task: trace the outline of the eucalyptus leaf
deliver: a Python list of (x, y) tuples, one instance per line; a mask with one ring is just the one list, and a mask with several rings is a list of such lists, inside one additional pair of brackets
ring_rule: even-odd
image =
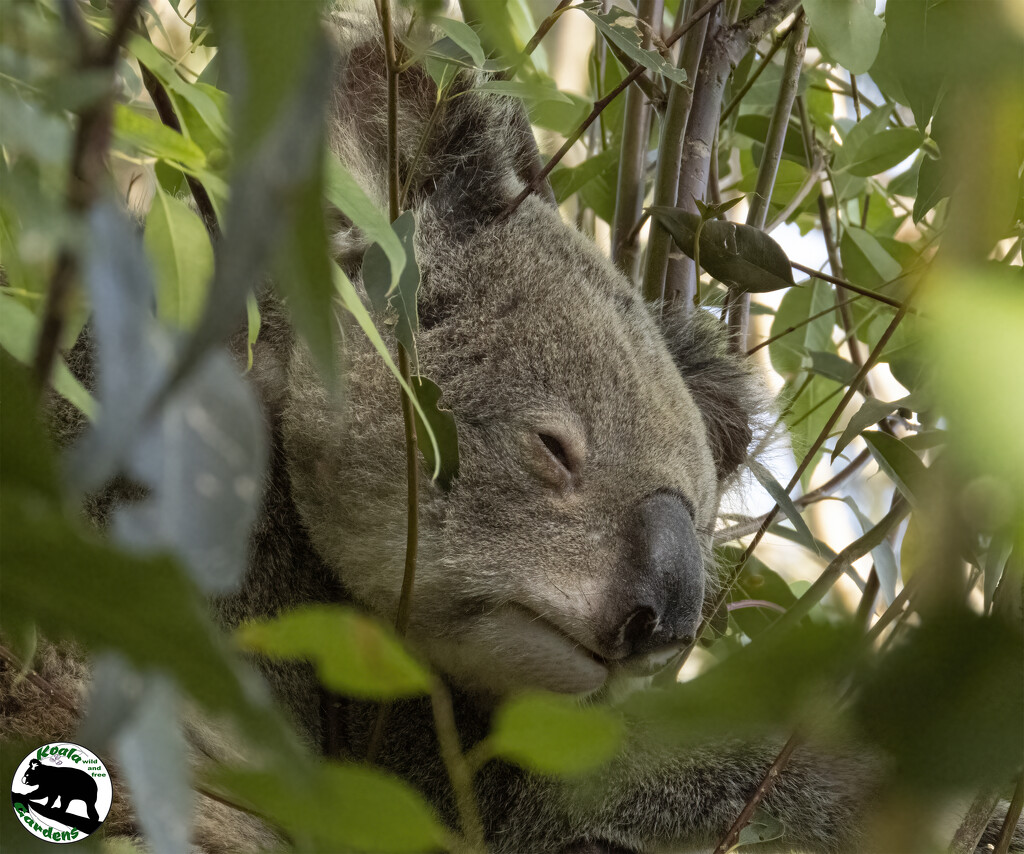
[(842, 451), (855, 438), (863, 433), (865, 429), (878, 422), (900, 408), (909, 406), (912, 397), (908, 396), (895, 401), (889, 402), (871, 398), (867, 399), (860, 408), (850, 419), (840, 437), (836, 442), (831, 455), (831, 462), (835, 460)]
[(204, 305), (214, 266), (213, 252), (207, 231), (198, 215), (182, 202), (157, 187), (146, 221), (144, 241), (149, 254), (153, 260), (156, 279), (157, 314), (159, 318), (179, 327), (189, 328), (196, 323)]
[[(700, 260), (702, 267), (716, 279), (741, 292), (766, 292), (794, 286), (789, 259), (778, 243), (762, 231), (752, 226), (717, 220), (705, 222), (700, 233)], [(677, 208), (652, 206), (649, 211), (670, 233), (680, 249), (692, 258), (696, 231), (701, 222), (700, 215)]]
[(788, 493), (778, 482), (768, 469), (754, 460), (748, 460), (748, 465), (752, 473), (786, 515), (793, 524), (801, 543), (810, 551), (817, 552), (817, 547), (814, 537)]
[(116, 104), (115, 109), (113, 131), (117, 140), (140, 152), (178, 164), (190, 172), (200, 170), (206, 166), (206, 158), (203, 150), (180, 133), (121, 104)]
[(814, 35), (829, 56), (852, 74), (863, 74), (870, 69), (878, 53), (884, 22), (874, 14), (874, 0), (804, 0), (803, 6)]
[(430, 676), (404, 649), (393, 633), (377, 620), (354, 609), (330, 605), (308, 605), (288, 611), (268, 620), (244, 623), (235, 633), (236, 641), (244, 648), (278, 660), (300, 658), (312, 661), (322, 683), (331, 690), (348, 695), (377, 700), (413, 696), (426, 693), (430, 690)]
[(420, 854), (448, 847), (448, 834), (436, 815), (420, 794), (405, 781), (370, 766), (326, 762), (313, 765), (302, 775), (224, 767), (216, 769), (211, 776), (211, 785), (227, 794), (231, 800), (239, 799), (299, 840), (312, 838), (323, 846), (317, 850), (379, 852), (383, 854)]
[(368, 248), (363, 260), (362, 274), (364, 287), (375, 311), (384, 319), (395, 324), (395, 337), (411, 353), (415, 352), (414, 338), (419, 326), (417, 299), (420, 277), (415, 255), (415, 218), (412, 211), (406, 211), (395, 220), (393, 228), (403, 250), (405, 259), (396, 287), (389, 285), (389, 267), (382, 250), (376, 243)]
[(412, 384), (421, 408), (430, 423), (430, 432), (436, 440), (441, 452), (440, 460), (434, 459), (433, 446), (430, 441), (422, 418), (416, 413), (417, 442), (429, 469), (438, 472), (434, 479), (443, 491), (449, 491), (459, 474), (459, 450), (456, 423), (453, 413), (439, 405), (443, 392), (435, 383), (426, 377), (417, 376), (412, 378)]
[(550, 694), (526, 693), (506, 701), (497, 711), (491, 733), (487, 740), (490, 753), (540, 773), (570, 776), (594, 769), (606, 763), (615, 755), (624, 732), (623, 721), (609, 710), (593, 706), (585, 707), (573, 700)]
[(633, 61), (677, 84), (686, 84), (686, 72), (668, 61), (655, 50), (642, 48), (641, 41), (644, 35), (645, 22), (623, 9), (614, 6), (606, 13), (600, 13), (598, 4), (592, 6), (584, 5), (579, 7), (593, 22), (602, 35), (626, 54)]
[(900, 440), (881, 432), (872, 431), (861, 434), (881, 469), (885, 472), (908, 501), (915, 506), (919, 506), (920, 496), (928, 481), (927, 469), (916, 454)]

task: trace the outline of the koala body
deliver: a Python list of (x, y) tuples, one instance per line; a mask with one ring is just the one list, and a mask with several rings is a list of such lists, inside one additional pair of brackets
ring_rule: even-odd
[[(417, 65), (400, 76), (400, 173), (416, 221), (415, 256), (421, 273), (417, 370), (437, 383), (458, 427), (460, 473), (449, 492), (441, 489), (421, 466), (418, 565), (408, 638), (450, 682), (462, 742), (468, 746), (486, 735), (497, 700), (519, 688), (539, 688), (598, 700), (619, 677), (648, 676), (692, 640), (715, 579), (709, 546), (722, 485), (743, 460), (763, 395), (750, 369), (727, 346), (715, 319), (703, 313), (645, 304), (636, 290), (538, 191), (509, 212), (509, 203), (537, 171), (537, 152), (524, 110), (514, 99), (470, 91), (480, 78), (461, 71), (434, 118), (437, 86)], [(311, 602), (353, 602), (388, 622), (395, 618), (402, 581), (406, 531), (405, 453), (398, 384), (358, 327), (339, 312), (341, 389), (326, 389), (275, 298), (267, 296), (252, 372), (273, 444), (261, 511), (251, 534), (249, 568), (240, 591), (213, 604), (225, 628)], [(594, 798), (593, 781), (561, 782), (492, 761), (475, 779), (489, 846), (494, 852), (640, 852), (707, 849), (725, 832), (760, 781), (780, 745), (727, 742), (679, 752), (654, 747), (637, 734), (600, 776), (600, 796)], [(786, 827), (780, 849), (831, 852), (857, 850), (859, 818), (873, 794), (876, 767), (860, 754), (834, 755), (799, 750), (762, 806)], [(340, 55), (332, 123), (334, 148), (372, 199), (386, 198), (386, 91), (380, 34), (366, 16), (339, 15), (336, 32)], [(325, 695), (307, 665), (262, 661), (258, 664), (308, 744), (330, 755), (364, 758), (377, 708)], [(447, 819), (457, 820), (448, 778), (436, 744), (429, 700), (394, 703), (377, 760), (421, 789)], [(197, 841), (210, 852), (273, 844), (250, 817), (202, 799)], [(358, 288), (365, 241), (355, 228), (343, 222), (334, 241), (339, 261)], [(20, 733), (31, 716), (22, 684), (0, 710)], [(47, 650), (70, 696), (82, 696), (82, 670)], [(72, 353), (71, 366), (87, 384), (91, 376), (87, 342)], [(66, 441), (75, 429), (58, 425)]]

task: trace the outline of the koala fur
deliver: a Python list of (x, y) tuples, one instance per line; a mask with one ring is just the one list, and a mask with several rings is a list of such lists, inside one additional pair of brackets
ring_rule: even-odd
[[(598, 699), (620, 676), (645, 675), (658, 661), (596, 653), (613, 648), (638, 576), (634, 563), (638, 504), (653, 494), (670, 494), (686, 505), (703, 557), (703, 591), (716, 586), (709, 548), (721, 488), (744, 458), (764, 396), (750, 368), (727, 347), (716, 320), (705, 313), (648, 305), (593, 244), (564, 221), (543, 191), (532, 195), (510, 214), (507, 206), (537, 169), (537, 152), (524, 110), (515, 99), (471, 92), (477, 74), (463, 71), (433, 123), (436, 90), (429, 76), (416, 65), (400, 76), (400, 171), (416, 221), (416, 252), (421, 278), (416, 356), (419, 372), (438, 383), (459, 427), (460, 474), (449, 493), (420, 477), (420, 539), (409, 638), (449, 680), (461, 737), (467, 746), (485, 736), (497, 698), (525, 686)], [(249, 567), (240, 591), (213, 604), (225, 628), (309, 602), (353, 602), (388, 621), (394, 620), (401, 585), (406, 535), (405, 452), (397, 383), (366, 339), (343, 315), (338, 356), (343, 389), (326, 390), (276, 299), (266, 296), (251, 378), (260, 394), (273, 447), (261, 512), (252, 532)], [(678, 753), (646, 744), (640, 734), (600, 774), (600, 797), (587, 796), (598, 780), (563, 782), (492, 761), (476, 779), (489, 845), (494, 852), (641, 852), (709, 848), (725, 832), (759, 782), (780, 745), (723, 743)], [(833, 852), (858, 850), (860, 813), (870, 804), (877, 768), (861, 755), (799, 750), (763, 806), (786, 826), (783, 850)], [(339, 13), (335, 22), (340, 57), (333, 110), (333, 146), (369, 195), (385, 207), (386, 97), (380, 32), (363, 17)], [(259, 666), (307, 743), (331, 755), (364, 757), (377, 707), (325, 695), (308, 666), (260, 661)], [(420, 788), (450, 822), (456, 815), (427, 700), (393, 704), (378, 761)], [(251, 818), (203, 799), (195, 841), (208, 852), (271, 844), (265, 830), (253, 835)], [(333, 246), (357, 288), (364, 241), (352, 224), (340, 222)], [(40, 664), (80, 696), (85, 673), (47, 659)], [(8, 723), (45, 713), (2, 701)], [(88, 381), (88, 347), (80, 344), (71, 364)]]

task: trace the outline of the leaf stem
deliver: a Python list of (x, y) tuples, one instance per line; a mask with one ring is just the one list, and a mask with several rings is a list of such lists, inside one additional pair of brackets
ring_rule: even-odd
[(790, 261), (792, 267), (808, 275), (840, 286), (854, 293), (910, 313), (917, 313), (916, 309), (908, 307), (905, 303), (880, 293), (851, 283), (838, 277), (829, 275), (797, 262)]

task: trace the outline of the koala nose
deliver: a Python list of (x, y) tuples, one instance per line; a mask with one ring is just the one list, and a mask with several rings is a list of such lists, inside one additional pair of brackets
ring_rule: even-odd
[(672, 492), (657, 492), (641, 501), (636, 512), (635, 558), (629, 580), (630, 594), (626, 595), (627, 607), (625, 617), (618, 626), (615, 646), (622, 657), (643, 655), (670, 645), (683, 646), (692, 642), (700, 620), (704, 594), (704, 572), (701, 551), (691, 516), (682, 498)]

